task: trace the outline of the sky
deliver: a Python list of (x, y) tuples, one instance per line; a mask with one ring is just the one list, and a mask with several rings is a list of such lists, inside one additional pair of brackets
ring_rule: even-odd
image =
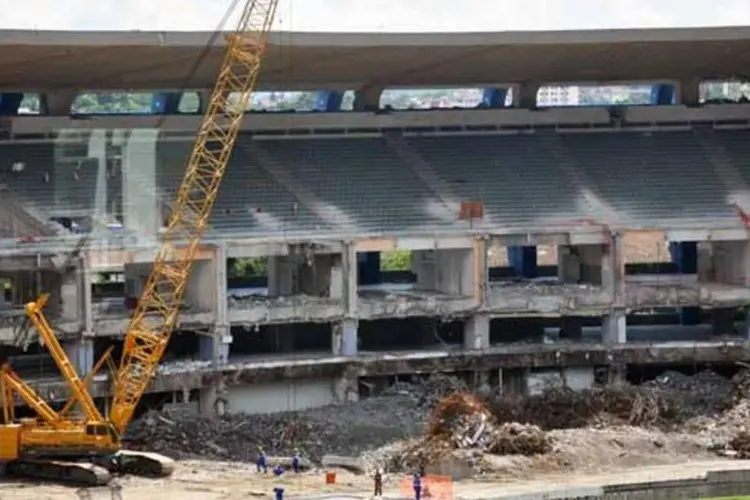
[[(281, 0), (277, 17), (276, 29), (300, 31), (374, 31), (379, 32), (548, 30), (567, 29), (603, 29), (645, 27), (673, 27), (750, 25), (750, 0)], [(215, 30), (232, 0), (0, 0), (0, 29), (76, 30)]]

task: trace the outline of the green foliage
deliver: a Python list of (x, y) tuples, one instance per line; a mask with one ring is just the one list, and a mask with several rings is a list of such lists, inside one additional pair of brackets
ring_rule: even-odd
[(248, 258), (244, 259), (236, 259), (233, 264), (230, 270), (230, 277), (250, 277), (263, 276), (267, 275), (267, 258)]
[(407, 250), (393, 250), (391, 251), (383, 252), (381, 255), (381, 271), (407, 271), (411, 269), (411, 251)]

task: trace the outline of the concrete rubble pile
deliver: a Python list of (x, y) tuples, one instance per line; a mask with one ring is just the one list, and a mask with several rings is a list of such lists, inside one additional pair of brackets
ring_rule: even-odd
[(477, 449), (496, 454), (510, 454), (529, 455), (542, 454), (550, 451), (550, 442), (545, 433), (537, 426), (520, 424), (515, 422), (499, 423), (484, 402), (467, 393), (456, 393), (441, 400), (432, 412), (427, 432), (427, 442), (448, 442), (453, 449)]
[(462, 380), (458, 378), (443, 374), (435, 373), (422, 380), (418, 380), (413, 383), (397, 382), (384, 391), (384, 395), (397, 395), (410, 396), (414, 398), (418, 401), (419, 405), (428, 408), (432, 408), (442, 399), (449, 395), (456, 393), (466, 393), (470, 392), (468, 385)]
[(125, 437), (128, 447), (159, 452), (174, 458), (213, 458), (229, 460), (255, 461), (258, 446), (262, 446), (268, 455), (289, 456), (297, 446), (303, 455), (318, 463), (327, 454), (357, 456), (366, 451), (378, 448), (392, 442), (411, 438), (423, 434), (427, 415), (416, 397), (396, 394), (388, 396), (368, 398), (359, 402), (291, 412), (257, 415), (230, 414), (220, 418), (206, 418), (196, 415), (171, 415), (166, 412), (150, 412), (133, 423)]
[(641, 387), (621, 386), (599, 387), (578, 391), (559, 386), (550, 386), (540, 394), (526, 397), (502, 396), (491, 399), (489, 405), (496, 419), (501, 422), (521, 422), (536, 425), (545, 430), (578, 428), (594, 426), (624, 425), (645, 426), (653, 426), (673, 421), (674, 415), (674, 405), (668, 396), (656, 390)]
[(691, 376), (679, 372), (671, 371), (664, 372), (656, 378), (645, 383), (640, 387), (651, 388), (670, 395), (675, 404), (674, 410), (678, 413), (677, 417), (681, 420), (685, 420), (699, 416), (715, 416), (729, 408), (736, 390), (736, 383), (709, 370), (705, 370)]

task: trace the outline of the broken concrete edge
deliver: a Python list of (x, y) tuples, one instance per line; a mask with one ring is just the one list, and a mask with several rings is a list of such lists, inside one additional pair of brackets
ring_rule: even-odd
[[(166, 372), (157, 375), (149, 388), (149, 392), (169, 392), (210, 387), (221, 382), (228, 386), (284, 381), (294, 379), (378, 377), (402, 374), (426, 374), (438, 372), (484, 371), (532, 367), (537, 368), (665, 364), (732, 363), (750, 358), (750, 341), (744, 342), (714, 342), (649, 344), (590, 344), (586, 343), (528, 344), (471, 351), (416, 352), (411, 354), (343, 356), (323, 358), (313, 358), (262, 363), (230, 364), (213, 368), (209, 362), (188, 363), (181, 369), (164, 367)], [(60, 398), (67, 397), (68, 389), (61, 380), (36, 381), (29, 379), (29, 383), (40, 391), (53, 392)], [(99, 380), (94, 383), (93, 392), (95, 397), (109, 396), (109, 381)]]
[(575, 486), (554, 488), (554, 486), (543, 491), (517, 494), (513, 493), (485, 496), (485, 500), (524, 500), (585, 499), (620, 500), (625, 498), (630, 499), (657, 500), (661, 499), (668, 500), (675, 498), (719, 498), (746, 494), (750, 489), (750, 469), (707, 471), (702, 477), (694, 478), (659, 481), (647, 481), (635, 483), (616, 484), (593, 486)]

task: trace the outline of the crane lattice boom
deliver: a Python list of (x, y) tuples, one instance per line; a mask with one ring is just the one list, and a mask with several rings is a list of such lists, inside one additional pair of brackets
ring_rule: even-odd
[[(261, 60), (265, 52), (268, 34), (275, 16), (278, 0), (247, 0), (236, 29), (228, 36), (226, 53), (201, 126), (163, 238), (163, 242), (128, 328), (121, 363), (116, 377), (114, 394), (109, 419), (116, 429), (122, 434), (129, 424), (138, 403), (155, 373), (176, 323), (180, 305), (196, 251), (209, 220), (227, 164), (238, 134), (242, 119), (258, 77)], [(229, 102), (232, 94), (240, 96), (236, 102)]]

